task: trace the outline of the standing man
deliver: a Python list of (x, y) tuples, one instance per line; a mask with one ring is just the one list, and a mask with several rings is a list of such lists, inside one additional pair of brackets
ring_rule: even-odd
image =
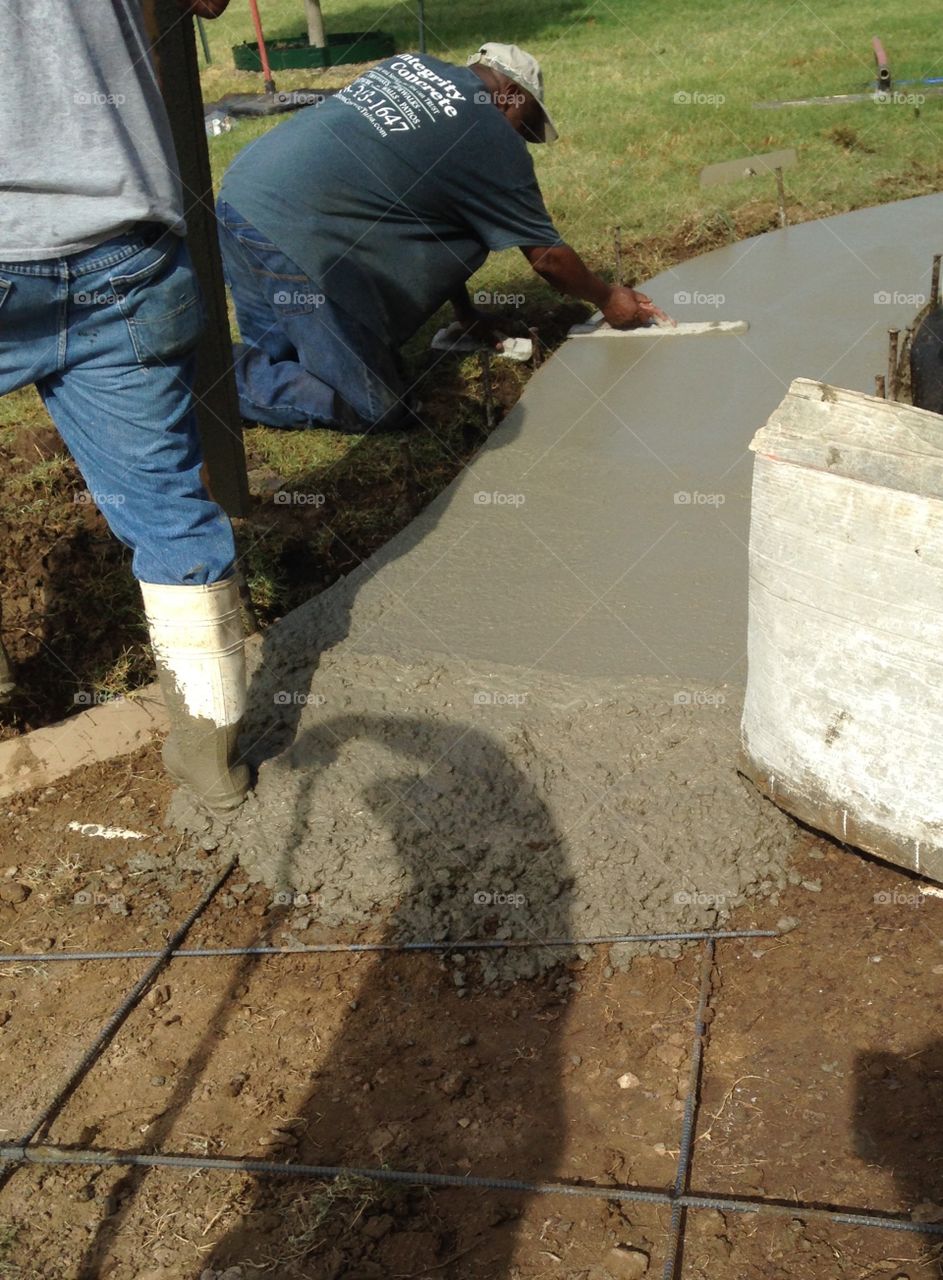
[[(201, 298), (184, 239), (183, 201), (170, 129), (152, 59), (141, 0), (4, 0), (0, 52), (0, 395), (33, 382), (115, 535), (133, 550), (132, 570), (140, 582), (153, 649), (172, 729), (163, 753), (168, 771), (208, 806), (222, 811), (240, 804), (248, 785), (247, 769), (233, 763), (236, 737), (245, 702), (245, 663), (232, 531), (227, 517), (204, 489), (192, 390), (193, 354), (204, 322)], [(181, 13), (217, 17), (229, 0), (180, 0)], [(0, 659), (0, 695), (13, 679), (5, 653)]]
[(647, 324), (662, 315), (645, 295), (602, 281), (562, 239), (546, 211), (526, 144), (555, 140), (557, 133), (546, 107), (540, 65), (516, 45), (483, 44), (462, 69), (432, 57), (403, 54), (387, 59), (319, 106), (308, 108), (244, 148), (225, 175), (218, 206), (222, 254), (244, 344), (236, 348), (236, 375), (244, 417), (279, 427), (333, 426), (360, 431), (399, 424), (409, 413), (397, 350), (445, 301), (452, 301), (459, 322), (485, 337), (492, 323), (472, 307), (465, 285), (490, 252), (518, 246), (533, 269), (561, 292), (590, 301), (615, 328)]

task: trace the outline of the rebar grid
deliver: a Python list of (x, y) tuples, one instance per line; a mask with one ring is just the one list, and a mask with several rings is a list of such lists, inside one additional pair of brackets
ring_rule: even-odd
[[(943, 1237), (943, 1223), (915, 1222), (908, 1217), (826, 1204), (758, 1197), (734, 1197), (690, 1190), (708, 1011), (711, 1003), (717, 942), (779, 937), (773, 930), (698, 931), (652, 934), (620, 934), (577, 939), (490, 939), (467, 942), (341, 943), (301, 947), (181, 948), (180, 944), (233, 872), (233, 861), (210, 887), (161, 950), (0, 955), (0, 963), (92, 962), (140, 958), (154, 961), (132, 987), (57, 1092), (17, 1143), (0, 1144), (0, 1190), (17, 1170), (26, 1165), (173, 1168), (319, 1180), (355, 1177), (380, 1183), (509, 1191), (530, 1195), (556, 1195), (648, 1204), (671, 1209), (662, 1280), (680, 1280), (683, 1269), (684, 1229), (688, 1209), (823, 1220), (840, 1225)], [(674, 1182), (670, 1190), (564, 1182), (538, 1182), (476, 1175), (444, 1174), (346, 1166), (323, 1166), (235, 1157), (207, 1157), (73, 1148), (35, 1142), (36, 1137), (50, 1126), (160, 974), (177, 959), (240, 956), (277, 957), (350, 952), (361, 955), (379, 952), (424, 953), (541, 947), (591, 946), (630, 943), (654, 945), (675, 941), (703, 941), (701, 980), (690, 1059), (690, 1071)]]

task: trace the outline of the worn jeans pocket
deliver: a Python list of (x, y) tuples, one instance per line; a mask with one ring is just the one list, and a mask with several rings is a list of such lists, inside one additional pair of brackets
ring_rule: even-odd
[(256, 228), (246, 221), (224, 202), (220, 201), (217, 210), (222, 226), (238, 247), (238, 252), (260, 290), (281, 317), (289, 317), (310, 314), (325, 302), (325, 297), (306, 273)]
[(121, 273), (109, 276), (117, 304), (126, 322), (136, 357), (142, 364), (161, 363), (186, 354), (194, 349), (204, 329), (205, 314), (199, 285), (185, 242), (169, 231), (155, 243), (121, 265)]

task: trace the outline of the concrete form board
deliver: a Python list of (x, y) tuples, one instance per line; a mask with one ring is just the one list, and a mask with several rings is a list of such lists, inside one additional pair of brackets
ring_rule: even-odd
[(749, 676), (742, 727), (742, 768), (762, 791), (796, 817), (843, 840), (935, 879), (943, 879), (943, 799), (940, 787), (939, 744), (943, 729), (943, 613), (938, 581), (943, 563), (943, 420), (931, 412), (798, 379), (770, 422), (756, 435), (750, 552)]

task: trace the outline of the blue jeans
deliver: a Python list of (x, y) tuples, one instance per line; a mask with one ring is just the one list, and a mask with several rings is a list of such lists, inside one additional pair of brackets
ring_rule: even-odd
[(156, 224), (145, 224), (86, 251), (62, 258), (0, 264), (0, 395), (33, 382), (113, 533), (133, 551), (132, 571), (139, 580), (166, 585), (206, 585), (231, 575), (235, 555), (232, 530), (226, 515), (209, 497), (200, 478), (201, 455), (192, 394), (193, 352), (203, 326), (202, 302), (186, 245), (179, 237)]
[(242, 342), (235, 350), (235, 365), (241, 412), (246, 419), (285, 429), (328, 425), (354, 431), (394, 428), (407, 414), (397, 354), (367, 327), (328, 300), (306, 273), (221, 198), (217, 203), (218, 228), (225, 275), (232, 294)]

